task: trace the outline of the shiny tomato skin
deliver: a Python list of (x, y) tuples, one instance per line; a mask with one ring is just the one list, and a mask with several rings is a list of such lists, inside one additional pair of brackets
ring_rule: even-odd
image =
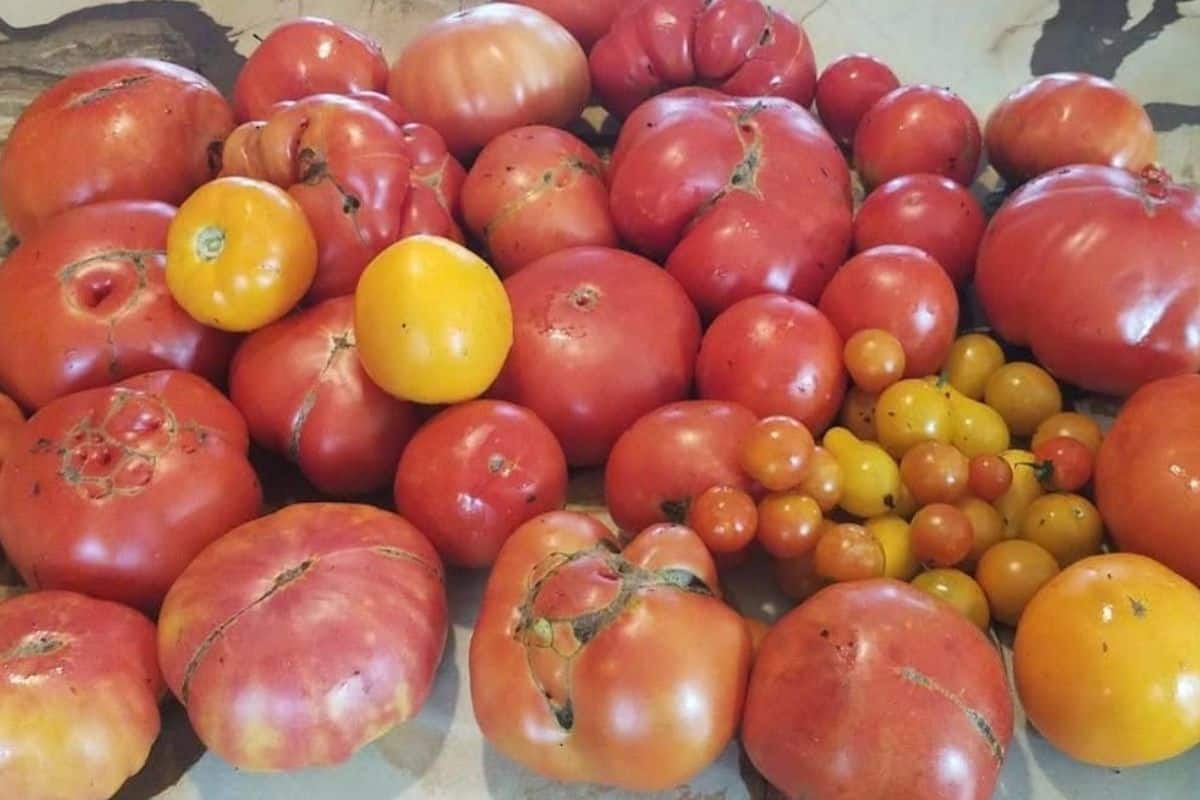
[(34, 588), (72, 590), (153, 612), (172, 583), (202, 547), (258, 513), (263, 492), (247, 456), (248, 436), (245, 423), (235, 407), (212, 386), (190, 372), (163, 371), (137, 376), (112, 386), (68, 395), (40, 409), (23, 428), (0, 475), (0, 544), (27, 583)]
[(922, 251), (903, 245), (886, 245), (865, 251), (855, 256), (839, 269), (822, 296), (819, 307), (843, 337), (849, 337), (860, 329), (877, 328), (889, 331), (900, 340), (906, 355), (906, 377), (918, 377), (933, 374), (939, 370), (949, 352), (954, 340), (959, 318), (959, 301), (953, 283), (939, 264)]
[(817, 79), (815, 98), (816, 106), (822, 122), (838, 143), (847, 148), (852, 145), (857, 128), (864, 114), (880, 99), (900, 86), (900, 82), (892, 70), (880, 60), (866, 53), (855, 53), (841, 56), (828, 64)]
[(579, 2), (579, 0), (513, 0), (516, 4), (534, 8), (549, 16), (565, 28), (576, 38), (585, 51), (590, 51), (595, 42), (607, 33), (615, 19), (626, 4), (625, 0), (594, 0), (590, 2)]
[(890, 579), (879, 579), (829, 586), (775, 624), (764, 642), (753, 671), (742, 728), (742, 739), (752, 763), (788, 798), (923, 800), (930, 798), (990, 799), (1013, 731), (1013, 706), (1001, 657), (977, 627), (951, 607), (913, 587)]
[(760, 416), (783, 415), (795, 418), (816, 434), (825, 430), (836, 416), (846, 389), (847, 378), (842, 361), (843, 339), (824, 314), (802, 300), (781, 295), (759, 295), (733, 305), (714, 321), (704, 336), (696, 368), (697, 385), (701, 398), (739, 402)]
[(504, 282), (513, 307), (514, 345), (490, 395), (528, 407), (558, 436), (571, 466), (596, 466), (604, 461), (617, 438), (644, 413), (689, 395), (701, 328), (695, 310), (676, 281), (647, 259), (611, 248), (585, 247), (563, 250), (532, 263)]
[(164, 689), (158, 666), (153, 622), (132, 609), (69, 592), (47, 591), (26, 594), (0, 603), (0, 746), (5, 754), (0, 769), (0, 784), (8, 797), (26, 800), (107, 800), (144, 765), (160, 729), (159, 701)]
[(370, 506), (330, 503), (297, 504), (240, 526), (204, 550), (173, 585), (159, 617), (158, 651), (167, 684), (186, 709), (201, 742), (237, 768), (249, 771), (274, 772), (336, 764), (418, 712), (429, 694), (447, 636), (447, 605), (442, 564), (429, 541), (403, 518)]
[(419, 413), (414, 405), (387, 395), (368, 378), (359, 361), (353, 327), (354, 303), (352, 296), (329, 300), (254, 332), (241, 344), (230, 369), (230, 398), (245, 417), (252, 438), (262, 446), (286, 456), (321, 493), (348, 496), (372, 492), (390, 484), (403, 448), (419, 424)]

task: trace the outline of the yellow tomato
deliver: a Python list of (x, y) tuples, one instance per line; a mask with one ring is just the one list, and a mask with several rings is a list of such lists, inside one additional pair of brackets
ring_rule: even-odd
[(1058, 563), (1049, 552), (1034, 543), (1018, 539), (1001, 541), (985, 552), (977, 565), (975, 576), (988, 599), (992, 614), (997, 621), (1010, 626), (1016, 626), (1029, 602), (1046, 583), (1059, 573)]
[(1015, 362), (1004, 365), (994, 372), (986, 383), (985, 402), (1000, 413), (1013, 435), (1024, 437), (1031, 436), (1042, 423), (1062, 410), (1062, 399), (1061, 390), (1051, 375), (1038, 365), (1026, 362)]
[(405, 238), (380, 253), (364, 270), (355, 294), (355, 331), (360, 359), (368, 375), (383, 389), (396, 397), (420, 403), (441, 404), (460, 402), (481, 395), (499, 375), (513, 341), (512, 310), (503, 285), (489, 265), (466, 248), (441, 237), (422, 235)]
[(842, 493), (839, 502), (840, 507), (851, 514), (866, 518), (890, 512), (895, 508), (897, 495), (901, 484), (899, 468), (894, 459), (875, 443), (860, 440), (846, 428), (835, 427), (827, 431), (823, 439), (823, 445), (838, 461), (843, 481)]
[(899, 459), (912, 446), (923, 441), (936, 441), (950, 443), (953, 432), (949, 402), (942, 391), (928, 381), (920, 379), (905, 379), (889, 386), (878, 397), (875, 413), (875, 426), (879, 443), (892, 455)]
[(976, 497), (970, 496), (961, 499), (955, 504), (967, 517), (971, 523), (973, 536), (972, 550), (964, 563), (964, 568), (969, 568), (977, 564), (986, 551), (1005, 538), (1004, 521), (1000, 512), (992, 505)]
[(1066, 567), (1086, 557), (1100, 552), (1103, 540), (1103, 525), (1099, 511), (1090, 501), (1080, 495), (1055, 493), (1043, 495), (1032, 502), (1024, 513), (1020, 530), (1021, 538), (1037, 543), (1053, 555), (1061, 567)]
[(894, 514), (906, 520), (911, 519), (919, 509), (919, 505), (911, 492), (901, 479), (895, 498)]
[(1200, 744), (1200, 591), (1195, 585), (1151, 559), (1133, 554), (1112, 554), (1090, 557), (1069, 567), (1042, 588), (1027, 607), (1017, 630), (1013, 662), (1017, 689), (1029, 719), (1048, 741), (1074, 759), (1107, 767), (1129, 767), (1167, 760)]
[(842, 405), (839, 421), (860, 439), (871, 440), (876, 438), (874, 415), (877, 395), (869, 393), (856, 386), (851, 386)]
[(1038, 477), (1034, 464), (1037, 460), (1034, 454), (1026, 450), (1012, 449), (1000, 454), (1003, 459), (1009, 463), (1013, 473), (1012, 482), (1008, 490), (993, 504), (1003, 517), (1006, 538), (1014, 538), (1019, 534), (1024, 515), (1030, 504), (1046, 492)]
[(997, 455), (1010, 447), (1010, 431), (1002, 415), (990, 406), (967, 397), (948, 383), (940, 386), (949, 406), (952, 430), (950, 443), (969, 459), (979, 455)]
[(979, 333), (970, 333), (960, 337), (954, 342), (948, 355), (944, 370), (945, 379), (966, 397), (976, 400), (983, 398), (988, 379), (994, 372), (1004, 365), (1005, 357), (1000, 345), (992, 337)]
[(1092, 417), (1076, 412), (1062, 412), (1049, 417), (1040, 424), (1034, 434), (1031, 445), (1034, 450), (1043, 442), (1049, 439), (1063, 436), (1077, 440), (1087, 446), (1094, 456), (1098, 453), (1103, 436), (1100, 426)]
[(865, 526), (883, 548), (885, 561), (885, 577), (906, 581), (911, 580), (920, 570), (920, 563), (912, 551), (910, 527), (906, 520), (893, 514), (874, 517), (867, 521)]
[(930, 595), (946, 602), (980, 629), (985, 632), (990, 626), (990, 612), (987, 598), (978, 583), (970, 576), (959, 569), (933, 569), (922, 573), (912, 580), (912, 585)]
[(169, 228), (165, 277), (169, 292), (186, 312), (204, 324), (227, 331), (244, 332), (255, 330), (283, 317), (304, 297), (316, 274), (318, 254), (316, 240), (302, 209), (285, 191), (269, 183), (242, 177), (225, 177), (201, 186), (181, 205)]

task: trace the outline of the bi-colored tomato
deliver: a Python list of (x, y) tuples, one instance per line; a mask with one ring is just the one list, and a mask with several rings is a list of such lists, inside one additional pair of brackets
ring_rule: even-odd
[(958, 507), (944, 503), (935, 503), (921, 507), (911, 521), (911, 534), (913, 553), (922, 563), (944, 568), (959, 564), (970, 555), (974, 542), (974, 530), (970, 518)]
[(968, 492), (969, 461), (957, 448), (945, 443), (934, 441), (925, 441), (915, 445), (905, 453), (900, 463), (901, 477), (919, 505), (935, 503), (954, 503)]
[(1103, 438), (1103, 433), (1096, 420), (1085, 414), (1077, 412), (1061, 412), (1046, 419), (1039, 425), (1032, 438), (1031, 445), (1035, 449), (1044, 442), (1050, 439), (1062, 437), (1073, 439), (1085, 445), (1094, 458), (1098, 454)]
[(813, 555), (814, 567), (818, 576), (834, 582), (860, 581), (884, 576), (886, 555), (881, 543), (864, 527), (856, 524), (844, 523), (830, 526), (820, 534)]
[(903, 377), (906, 370), (906, 356), (901, 342), (890, 332), (876, 328), (868, 328), (857, 331), (848, 337), (844, 349), (844, 361), (851, 378), (857, 388), (865, 392), (877, 394)]
[(863, 116), (880, 99), (900, 86), (900, 82), (892, 70), (880, 60), (866, 53), (856, 53), (842, 56), (829, 63), (821, 73), (816, 83), (815, 102), (822, 122), (834, 138), (844, 147), (848, 148), (852, 145), (857, 128)]
[(728, 486), (713, 486), (696, 497), (688, 509), (687, 524), (700, 538), (709, 551), (716, 555), (731, 555), (740, 553), (754, 540), (758, 524), (757, 507), (753, 498), (743, 490)]

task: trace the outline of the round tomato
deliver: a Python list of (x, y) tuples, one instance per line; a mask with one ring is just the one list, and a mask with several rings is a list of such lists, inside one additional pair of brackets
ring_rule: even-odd
[(986, 633), (989, 629), (991, 620), (988, 600), (979, 584), (969, 575), (959, 569), (934, 569), (922, 573), (912, 580), (912, 585), (932, 596), (947, 603)]
[[(598, 783), (640, 791), (666, 790), (689, 780), (717, 757), (736, 732), (751, 660), (751, 635), (740, 615), (720, 600), (715, 563), (694, 531), (674, 525), (655, 526), (638, 536), (621, 552), (615, 535), (593, 517), (573, 512), (557, 512), (539, 516), (518, 529), (503, 547), (487, 584), (470, 646), (471, 697), (476, 718), (485, 737), (500, 752), (537, 773), (561, 781)], [(703, 631), (707, 656), (695, 658), (696, 632)]]
[(1052, 376), (1038, 365), (1028, 362), (1011, 362), (996, 369), (986, 381), (984, 397), (985, 403), (998, 413), (1012, 433), (1022, 437), (1031, 436), (1044, 421), (1061, 412), (1063, 402), (1061, 389)]
[(799, 485), (807, 475), (815, 445), (812, 435), (803, 424), (789, 417), (774, 416), (762, 419), (747, 436), (741, 452), (741, 466), (748, 476), (762, 485), (765, 489), (778, 492), (792, 489)]
[(609, 248), (589, 247), (568, 249), (539, 260), (505, 281), (515, 320), (515, 338), (511, 354), (491, 394), (530, 408), (555, 432), (572, 466), (595, 466), (604, 461), (617, 438), (644, 413), (689, 395), (701, 328), (696, 312), (677, 282), (652, 263), (636, 255)]
[(434, 549), (418, 530), (397, 515), (368, 506), (328, 503), (295, 505), (238, 527), (203, 551), (172, 586), (159, 616), (158, 651), (167, 684), (184, 707), (201, 742), (238, 769), (250, 771), (283, 771), (336, 764), (418, 712), (429, 694), (447, 636), (447, 605), (442, 566)]
[(0, 475), (0, 544), (27, 583), (34, 588), (67, 589), (149, 610), (155, 609), (176, 577), (205, 545), (258, 513), (262, 491), (247, 456), (248, 438), (245, 422), (232, 404), (201, 378), (186, 372), (164, 371), (139, 376), (112, 386), (68, 395), (42, 408), (25, 424)]
[(892, 70), (880, 60), (866, 53), (856, 53), (841, 56), (828, 64), (818, 78), (815, 91), (816, 108), (825, 127), (842, 146), (847, 148), (852, 144), (856, 130), (864, 114), (880, 99), (900, 86), (900, 82)]
[(990, 799), (1013, 731), (1013, 708), (1003, 664), (987, 638), (958, 611), (911, 586), (889, 579), (839, 584), (826, 588), (777, 622), (767, 636), (754, 667), (742, 727), (742, 740), (750, 759), (769, 782), (789, 798), (888, 798), (892, 800), (923, 800), (948, 797), (977, 800)]
[(988, 598), (991, 610), (996, 620), (1009, 626), (1016, 627), (1029, 603), (1046, 583), (1061, 571), (1058, 562), (1052, 554), (1038, 544), (1021, 539), (1007, 539), (996, 542), (983, 553), (976, 564), (975, 575)]
[(4, 754), (0, 769), (0, 784), (8, 797), (32, 800), (107, 800), (144, 765), (161, 728), (158, 704), (163, 688), (157, 661), (154, 625), (139, 613), (119, 605), (68, 592), (50, 591), (25, 594), (0, 604), (0, 749)]
[(462, 200), (465, 223), (486, 247), (499, 274), (507, 276), (534, 260), (569, 247), (590, 245), (616, 247), (618, 240), (608, 207), (608, 193), (602, 161), (585, 143), (567, 132), (544, 126), (529, 126), (504, 133), (489, 143), (476, 160), (463, 186)]
[(963, 396), (978, 401), (984, 397), (988, 381), (995, 372), (1005, 365), (1006, 357), (999, 343), (992, 337), (982, 333), (969, 333), (956, 338), (942, 367), (942, 375), (947, 383)]
[(368, 378), (359, 361), (353, 327), (354, 301), (350, 296), (330, 300), (259, 330), (245, 340), (235, 356), (230, 373), (230, 397), (245, 417), (253, 440), (299, 465), (306, 478), (321, 492), (334, 495), (357, 495), (383, 488), (391, 482), (403, 448), (418, 425), (418, 411), (410, 404), (386, 394)]
[(26, 408), (38, 408), (65, 394), (106, 385), (142, 373), (170, 367), (195, 372), (213, 381), (223, 380), (236, 340), (195, 321), (175, 303), (168, 290), (164, 270), (167, 233), (176, 209), (157, 202), (117, 201), (78, 208), (63, 213), (12, 251), (0, 270), (0, 385)]
[(902, 343), (889, 332), (881, 329), (862, 329), (847, 338), (843, 353), (845, 365), (856, 388), (869, 393), (877, 394), (902, 378), (906, 368), (906, 358)]
[(177, 204), (198, 186), (213, 177), (220, 165), (221, 143), (233, 127), (233, 112), (217, 90), (207, 79), (181, 66), (149, 59), (128, 58), (92, 64), (68, 76), (37, 97), (21, 114), (9, 136), (0, 159), (0, 203), (15, 234), (23, 240), (36, 232), (48, 219), (71, 207), (109, 200), (159, 200)]
[(594, 0), (590, 2), (579, 2), (579, 0), (513, 0), (516, 4), (530, 7), (538, 10), (549, 16), (569, 31), (586, 51), (590, 50), (597, 40), (607, 33), (613, 22), (625, 4), (625, 0)]
[(0, 394), (0, 468), (2, 468), (12, 448), (14, 442), (25, 421), (24, 415), (20, 407), (6, 395)]

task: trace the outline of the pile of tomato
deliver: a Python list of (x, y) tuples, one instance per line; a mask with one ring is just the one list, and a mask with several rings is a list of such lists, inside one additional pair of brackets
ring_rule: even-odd
[[(469, 648), (470, 695), (480, 731), (500, 754), (553, 779), (656, 791), (688, 782), (736, 738), (763, 776), (789, 798), (990, 798), (1014, 733), (1014, 688), (1033, 726), (1055, 746), (1085, 763), (1121, 768), (1170, 759), (1200, 745), (1200, 198), (1157, 167), (1154, 132), (1142, 106), (1115, 85), (1081, 73), (1041, 76), (1002, 100), (983, 125), (952, 90), (902, 82), (875, 57), (846, 55), (819, 72), (803, 26), (758, 0), (486, 3), (443, 18), (415, 36), (390, 65), (370, 35), (312, 17), (281, 24), (250, 54), (228, 102), (204, 77), (179, 66), (134, 57), (95, 64), (64, 78), (24, 110), (0, 159), (0, 201), (19, 242), (0, 267), (0, 390), (0, 478), (0, 546), (29, 589), (0, 605), (0, 795), (35, 800), (103, 800), (146, 764), (169, 690), (206, 746), (241, 770), (284, 771), (337, 764), (422, 709), (444, 654), (453, 568), (491, 570)], [(796, 607), (769, 626), (727, 602), (727, 577), (772, 574)], [(266, 509), (262, 450), (287, 460), (321, 499)], [(571, 472), (602, 467), (608, 515), (566, 509)], [(611, 152), (580, 139), (580, 112), (594, 98), (620, 127)], [(986, 154), (1011, 191), (990, 220), (970, 190)], [(1129, 398), (1107, 431), (1074, 402), (1096, 393)], [(1011, 685), (994, 631), (1014, 630)], [(967, 320), (965, 298), (977, 299), (988, 324)], [(869, 193), (855, 202), (851, 163)]]

